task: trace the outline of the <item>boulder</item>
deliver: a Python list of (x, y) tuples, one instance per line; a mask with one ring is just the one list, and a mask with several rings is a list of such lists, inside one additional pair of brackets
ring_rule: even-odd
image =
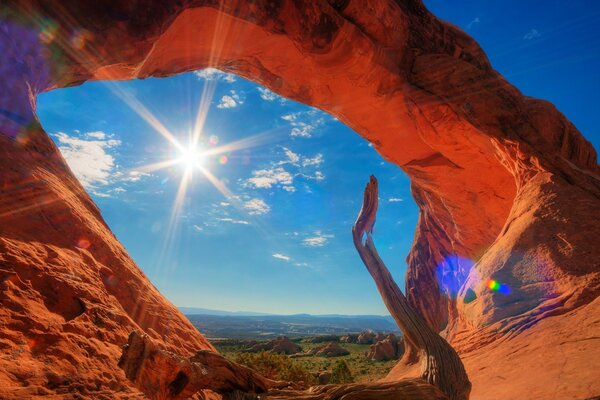
[(333, 357), (344, 356), (350, 354), (348, 350), (336, 343), (329, 343), (329, 344), (313, 348), (306, 352), (306, 354), (329, 358)]
[(279, 336), (274, 340), (264, 343), (258, 343), (244, 350), (246, 352), (252, 352), (269, 351), (275, 353), (290, 355), (298, 353), (302, 350), (300, 346), (295, 343), (285, 336)]
[(357, 342), (359, 344), (373, 344), (376, 340), (376, 334), (370, 331), (366, 331), (361, 333), (358, 337)]
[(402, 338), (398, 338), (393, 334), (389, 334), (389, 335), (370, 346), (370, 350), (367, 354), (367, 358), (377, 361), (386, 361), (394, 359), (399, 359), (404, 352), (404, 347)]
[(340, 342), (345, 343), (357, 343), (358, 337), (360, 335), (356, 334), (347, 334), (349, 335), (345, 335), (340, 338)]

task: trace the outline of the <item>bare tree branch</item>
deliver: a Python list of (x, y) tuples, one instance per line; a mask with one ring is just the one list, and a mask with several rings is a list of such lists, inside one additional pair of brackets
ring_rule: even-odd
[(426, 381), (437, 387), (452, 400), (459, 400), (468, 399), (471, 389), (471, 385), (463, 365), (457, 353), (444, 339), (431, 329), (422, 316), (412, 309), (406, 298), (393, 279), (388, 269), (378, 254), (372, 236), (378, 205), (378, 184), (375, 177), (371, 176), (364, 193), (363, 205), (352, 230), (354, 244), (362, 260), (375, 282), (384, 302), (390, 313), (402, 331), (407, 345), (420, 352), (421, 363), (421, 377)]

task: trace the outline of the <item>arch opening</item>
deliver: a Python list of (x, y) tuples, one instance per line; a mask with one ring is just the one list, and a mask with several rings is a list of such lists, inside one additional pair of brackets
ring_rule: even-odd
[[(377, 294), (362, 285), (364, 274), (347, 235), (358, 207), (361, 177), (373, 172), (391, 186), (383, 192), (382, 209), (388, 215), (381, 228), (383, 252), (389, 260), (403, 260), (409, 252), (416, 220), (416, 206), (411, 201), (408, 180), (401, 170), (381, 159), (369, 144), (329, 115), (278, 96), (263, 87), (234, 76), (209, 69), (169, 78), (108, 84), (101, 82), (50, 92), (38, 97), (37, 115), (73, 171), (98, 206), (112, 231), (155, 285), (178, 306), (285, 314), (386, 314)], [(179, 158), (182, 151), (147, 121), (156, 119), (180, 143), (187, 143), (199, 112), (205, 113), (197, 151), (204, 161), (190, 172), (186, 161)], [(145, 118), (126, 106), (120, 97), (124, 92), (133, 93), (152, 118)], [(93, 252), (94, 243), (83, 237), (74, 245)], [(404, 282), (404, 263), (397, 261), (397, 281)], [(272, 300), (286, 296), (294, 304), (283, 304)], [(339, 294), (326, 289), (333, 278)], [(294, 271), (295, 275), (281, 274), (281, 269)], [(199, 98), (213, 91), (212, 100)]]

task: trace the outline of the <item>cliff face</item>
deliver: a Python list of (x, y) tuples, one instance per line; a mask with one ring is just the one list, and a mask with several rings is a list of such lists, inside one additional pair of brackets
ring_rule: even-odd
[[(600, 392), (600, 383), (592, 377), (594, 368), (577, 371), (580, 360), (599, 360), (600, 346), (592, 346), (600, 331), (598, 295), (600, 288), (600, 251), (594, 240), (600, 236), (600, 174), (594, 149), (568, 120), (549, 103), (525, 97), (493, 70), (481, 48), (461, 30), (434, 17), (416, 0), (382, 0), (244, 2), (135, 0), (103, 2), (69, 0), (50, 6), (48, 2), (22, 0), (3, 6), (0, 23), (0, 88), (0, 292), (2, 301), (0, 339), (0, 387), (22, 394), (72, 389), (113, 392), (127, 385), (116, 364), (120, 347), (133, 327), (143, 330), (168, 349), (183, 354), (212, 347), (155, 289), (118, 242), (35, 118), (35, 97), (38, 93), (95, 79), (112, 80), (165, 76), (211, 66), (249, 78), (284, 96), (323, 109), (350, 126), (411, 177), (413, 195), (421, 211), (413, 247), (408, 258), (406, 296), (434, 328), (442, 330), (463, 357), (473, 384), (473, 398), (488, 396), (491, 385), (500, 386), (502, 395), (515, 398), (526, 394), (587, 397)], [(512, 377), (515, 384), (497, 377), (522, 368), (544, 368), (543, 380), (524, 374)], [(394, 379), (409, 373), (405, 359), (388, 377)], [(565, 327), (585, 321), (586, 330), (575, 332)], [(541, 344), (550, 341), (557, 350), (546, 355)]]

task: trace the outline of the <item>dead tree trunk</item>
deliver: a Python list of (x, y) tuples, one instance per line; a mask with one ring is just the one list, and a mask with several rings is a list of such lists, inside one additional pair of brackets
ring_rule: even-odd
[(362, 260), (375, 282), (384, 302), (390, 313), (402, 331), (407, 345), (420, 352), (421, 360), (421, 377), (428, 382), (437, 387), (451, 399), (456, 400), (468, 399), (472, 387), (463, 365), (456, 351), (440, 336), (428, 326), (423, 317), (410, 306), (406, 298), (393, 279), (389, 271), (377, 253), (372, 237), (372, 231), (375, 223), (378, 204), (378, 185), (375, 177), (371, 176), (370, 181), (365, 188), (363, 206), (352, 229), (354, 244)]

